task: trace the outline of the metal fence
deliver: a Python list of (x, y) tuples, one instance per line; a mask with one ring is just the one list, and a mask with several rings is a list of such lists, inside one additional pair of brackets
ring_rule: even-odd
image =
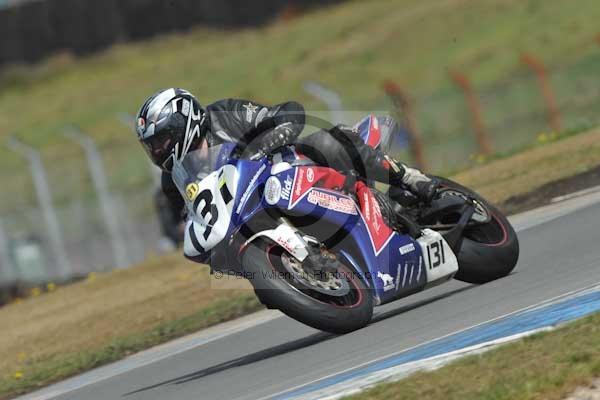
[[(9, 147), (16, 154), (22, 157), (22, 166), (3, 175), (0, 179), (6, 186), (12, 177), (31, 176), (30, 186), (26, 184), (22, 191), (34, 193), (19, 194), (12, 190), (19, 201), (4, 198), (0, 207), (0, 288), (15, 284), (36, 285), (48, 282), (63, 282), (83, 277), (92, 272), (128, 267), (145, 259), (151, 254), (159, 253), (171, 248), (162, 236), (154, 204), (154, 195), (158, 189), (153, 176), (156, 172), (146, 163), (142, 164), (146, 174), (141, 184), (127, 186), (109, 178), (109, 167), (102, 161), (107, 157), (113, 162), (141, 153), (139, 147), (133, 147), (130, 142), (124, 148), (121, 142), (109, 149), (97, 149), (91, 138), (71, 129), (66, 129), (65, 142), (72, 141), (80, 147), (80, 151), (73, 154), (47, 156), (37, 150), (15, 140), (9, 141)], [(129, 171), (123, 170), (121, 175), (127, 176)], [(127, 162), (117, 162), (124, 166)]]

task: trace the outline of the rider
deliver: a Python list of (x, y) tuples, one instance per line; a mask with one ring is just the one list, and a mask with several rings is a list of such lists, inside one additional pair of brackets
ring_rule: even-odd
[[(268, 107), (251, 101), (236, 99), (223, 99), (203, 108), (192, 94), (176, 87), (157, 92), (145, 101), (136, 118), (136, 132), (153, 163), (162, 169), (162, 187), (167, 197), (174, 217), (181, 218), (185, 202), (174, 184), (170, 174), (175, 160), (182, 160), (187, 153), (200, 148), (205, 144), (211, 147), (225, 142), (244, 143), (251, 150), (268, 154), (278, 148), (292, 143), (299, 151), (317, 163), (343, 171), (354, 170), (360, 177), (372, 179), (389, 184), (393, 187), (407, 187), (420, 201), (429, 202), (435, 194), (438, 184), (418, 170), (406, 166), (364, 143), (356, 131), (340, 125), (327, 130), (321, 130), (301, 139), (297, 139), (305, 125), (305, 111), (301, 104), (292, 101)], [(186, 257), (202, 259), (201, 251), (185, 248)]]

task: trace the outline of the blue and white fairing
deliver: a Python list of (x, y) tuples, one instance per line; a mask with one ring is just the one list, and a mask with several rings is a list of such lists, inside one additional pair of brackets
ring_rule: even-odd
[[(262, 210), (276, 208), (287, 214), (310, 216), (343, 230), (350, 239), (348, 247), (338, 250), (372, 290), (377, 304), (385, 303), (451, 278), (458, 268), (456, 257), (438, 232), (427, 231), (417, 240), (392, 230), (384, 224), (378, 205), (367, 187), (359, 187), (356, 197), (342, 193), (339, 188), (339, 173), (330, 169), (313, 165), (311, 161), (289, 148), (274, 156), (272, 164), (265, 158), (257, 161), (232, 159), (228, 156), (234, 145), (225, 144), (193, 152), (173, 168), (173, 179), (186, 201), (189, 216), (186, 225), (184, 248), (185, 255), (196, 260), (212, 250), (238, 252), (218, 245), (230, 243), (232, 236)], [(291, 241), (296, 249), (302, 245), (295, 227), (278, 226), (279, 222), (273, 220), (273, 229), (263, 234), (288, 249)], [(303, 252), (291, 254), (298, 258)]]

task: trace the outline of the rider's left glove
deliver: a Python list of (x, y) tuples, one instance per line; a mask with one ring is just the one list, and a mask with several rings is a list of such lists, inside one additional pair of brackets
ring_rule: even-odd
[(298, 135), (298, 133), (294, 130), (291, 122), (279, 125), (269, 132), (264, 135), (261, 139), (260, 143), (258, 147), (261, 152), (265, 154), (269, 154), (273, 151), (285, 145), (290, 144), (295, 140)]

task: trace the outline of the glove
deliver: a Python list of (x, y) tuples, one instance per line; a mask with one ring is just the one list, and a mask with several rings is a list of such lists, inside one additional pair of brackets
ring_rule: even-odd
[(297, 137), (300, 134), (294, 130), (291, 122), (279, 125), (271, 131), (267, 133), (262, 137), (258, 146), (258, 150), (265, 154), (269, 154), (276, 149), (288, 144), (292, 143)]

